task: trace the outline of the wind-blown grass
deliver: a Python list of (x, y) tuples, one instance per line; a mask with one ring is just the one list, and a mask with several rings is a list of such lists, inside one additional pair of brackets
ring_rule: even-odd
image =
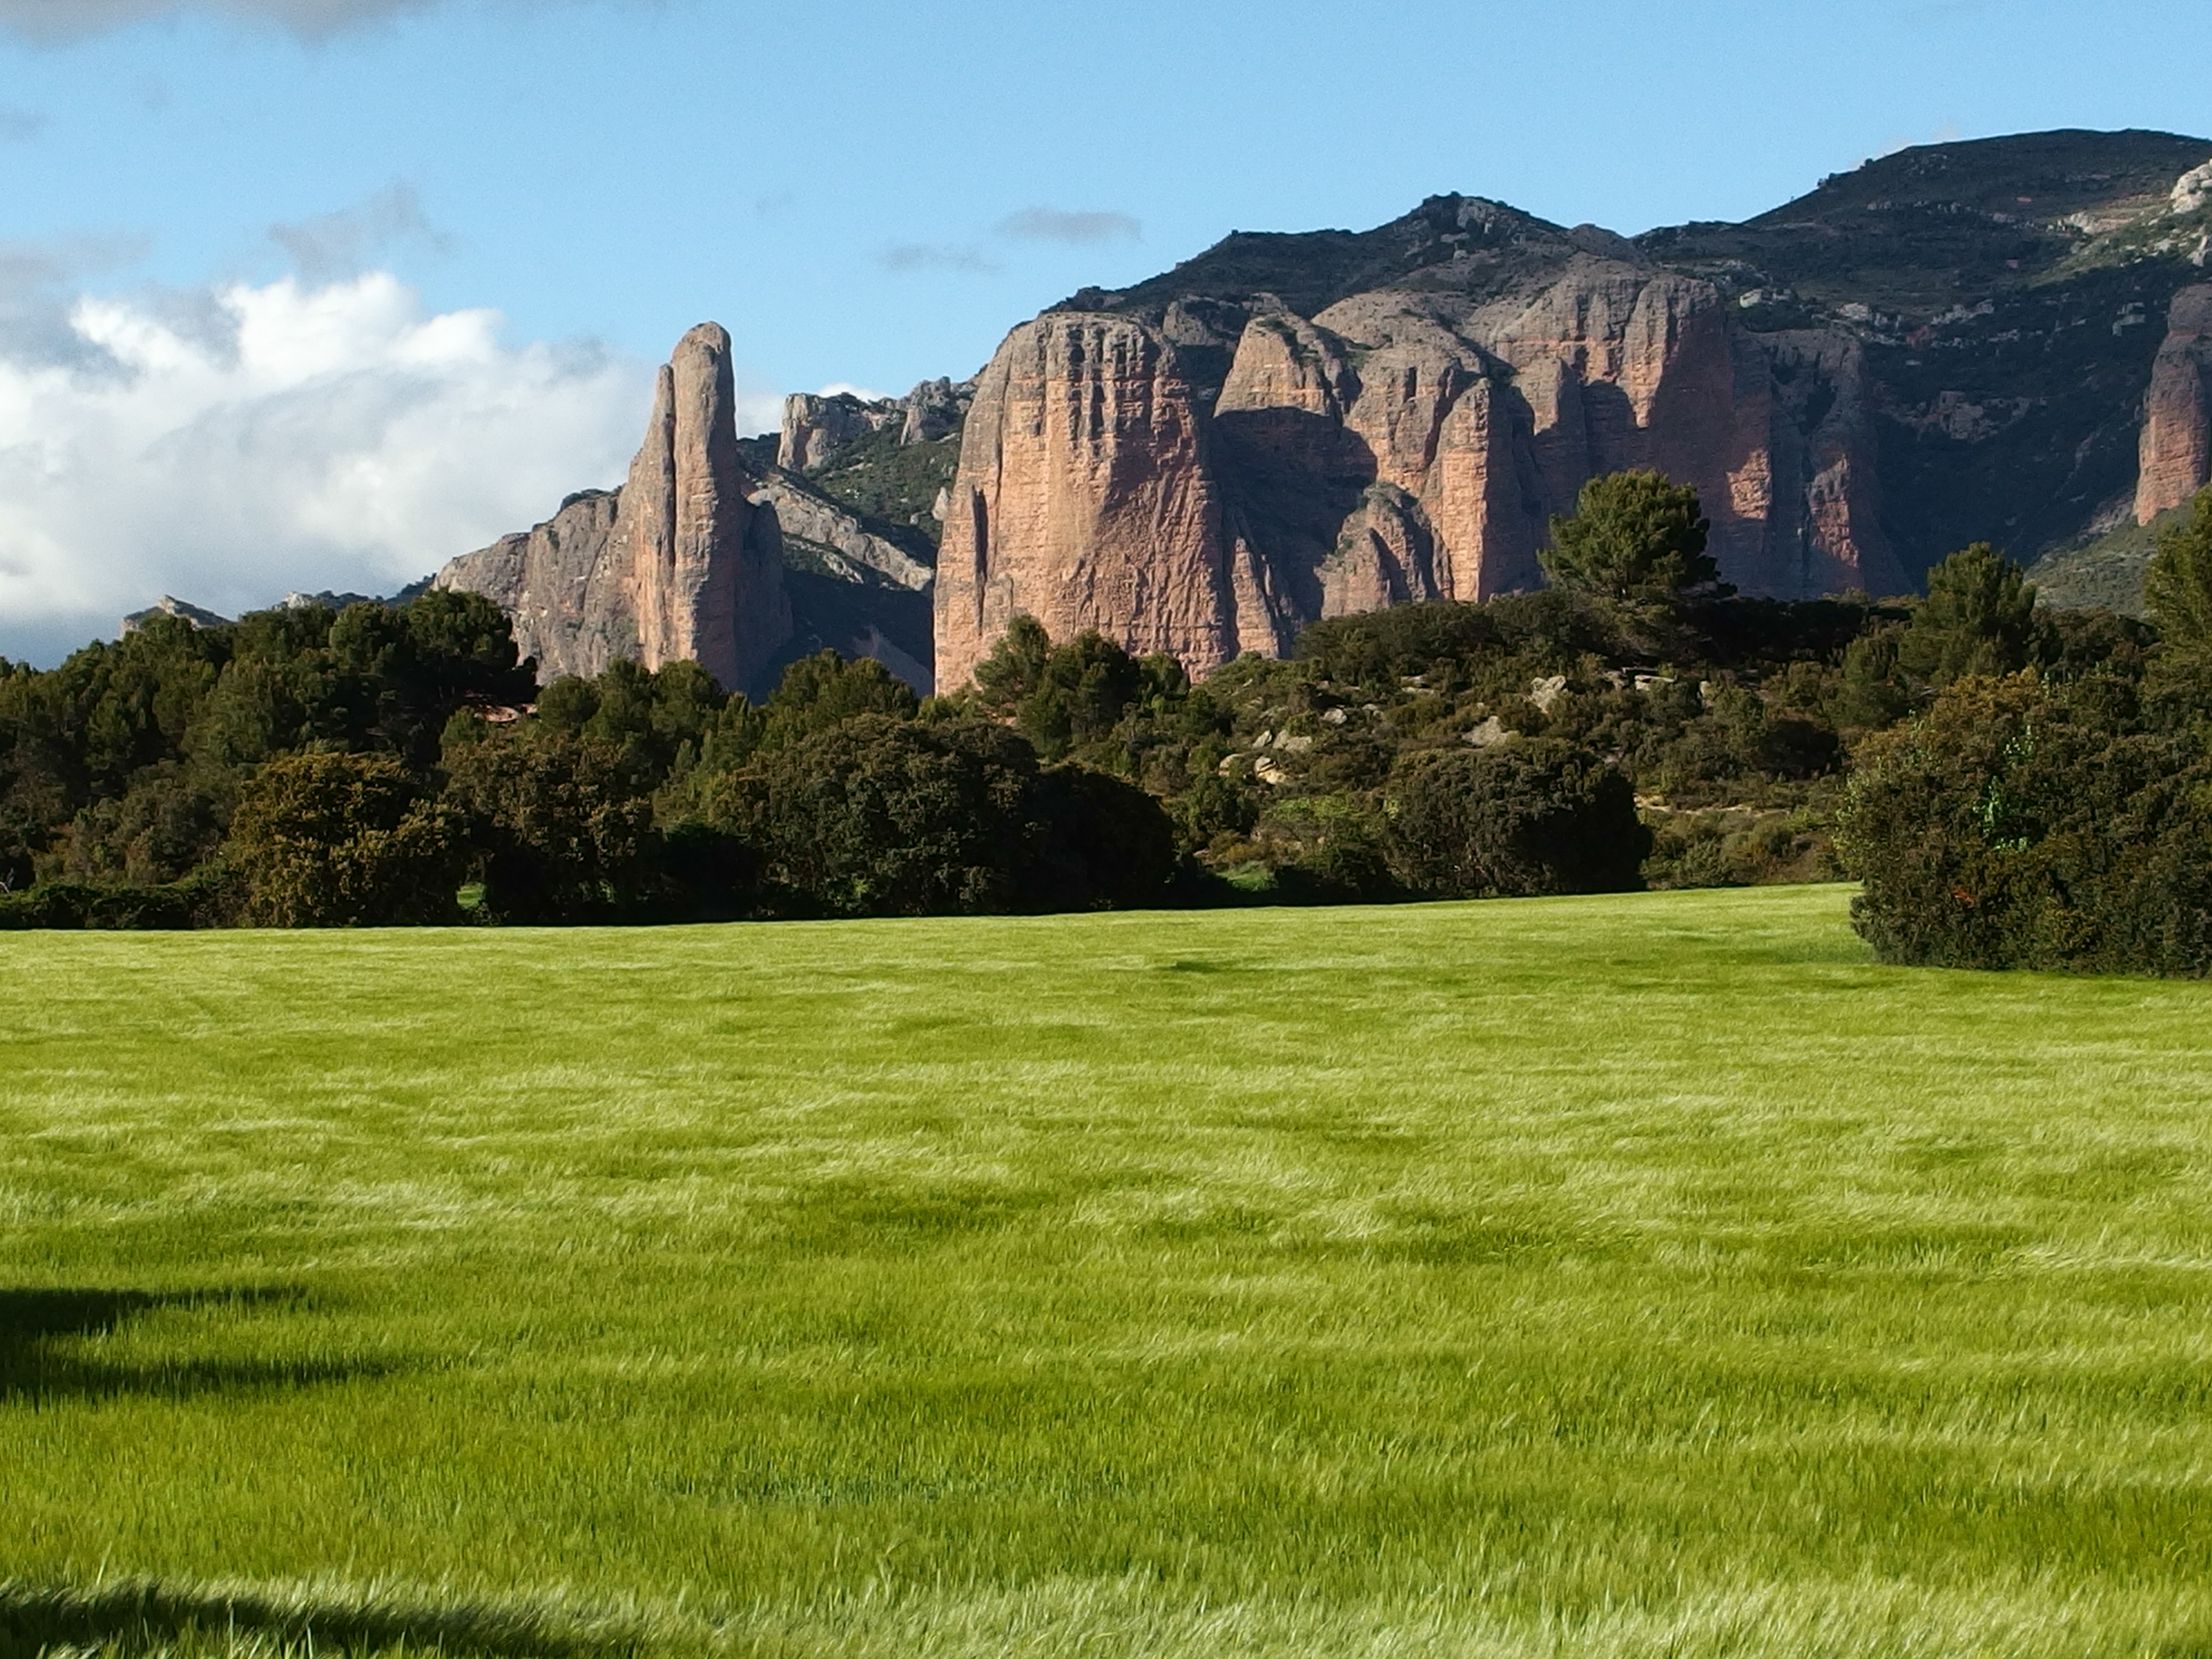
[(1579, 1655), (2212, 1654), (2212, 987), (1883, 969), (1848, 931), (1841, 889), (1772, 889), (1460, 906), (602, 931), (12, 936), (0, 951), (0, 1657), (56, 1647), (137, 1654), (441, 1649), (452, 1653)]

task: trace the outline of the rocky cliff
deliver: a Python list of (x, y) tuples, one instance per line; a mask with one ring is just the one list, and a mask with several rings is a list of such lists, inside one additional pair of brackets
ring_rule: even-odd
[(1440, 197), (1376, 232), (1234, 236), (1167, 275), (1121, 292), (1088, 290), (1010, 336), (981, 381), (951, 489), (936, 606), (939, 682), (958, 684), (1013, 615), (1027, 611), (1056, 635), (1093, 626), (1136, 649), (1173, 648), (1201, 671), (1239, 650), (1276, 651), (1312, 618), (1426, 597), (1477, 599), (1540, 582), (1537, 552), (1585, 479), (1627, 466), (1655, 466), (1699, 488), (1724, 577), (1751, 593), (1906, 591), (1936, 559), (1970, 539), (1994, 539), (2023, 559), (2192, 495), (2212, 466), (2212, 355), (2202, 272), (2212, 240), (2212, 142), (2151, 133), (2057, 133), (1910, 150), (1824, 182), (1812, 195), (1743, 225), (1691, 225), (1629, 240), (1590, 226), (1563, 228), (1480, 198)]
[(759, 487), (738, 456), (729, 337), (718, 325), (706, 323), (687, 333), (658, 376), (655, 401), (643, 441), (620, 492), (588, 492), (570, 498), (550, 521), (447, 563), (435, 585), (483, 592), (511, 612), (520, 650), (538, 659), (542, 676), (597, 674), (616, 658), (635, 659), (654, 669), (677, 659), (696, 659), (726, 687), (755, 684), (793, 630), (791, 606), (768, 520), (751, 503)]
[(1138, 652), (1168, 651), (1201, 673), (1247, 649), (1274, 650), (1280, 643), (1248, 549), (1227, 530), (1206, 444), (1201, 409), (1170, 346), (1156, 331), (1130, 319), (1059, 313), (1017, 328), (979, 379), (946, 510), (936, 577), (936, 672), (939, 684), (959, 685), (1015, 615), (1030, 614), (1057, 638), (1096, 627)]
[[(2212, 285), (2196, 285), (2181, 290), (2170, 307), (2167, 334), (2154, 361), (2140, 446), (2139, 477), (2135, 504), (2136, 522), (2147, 525), (2160, 514), (2189, 502), (2212, 476)], [(2212, 168), (2204, 169), (2206, 191), (2212, 192)]]

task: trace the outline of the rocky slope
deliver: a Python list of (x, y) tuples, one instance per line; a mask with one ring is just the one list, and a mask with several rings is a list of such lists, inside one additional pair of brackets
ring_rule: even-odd
[(1376, 232), (1234, 236), (1172, 272), (1122, 292), (1086, 291), (1011, 336), (981, 381), (950, 497), (935, 616), (939, 682), (958, 684), (1014, 613), (1035, 614), (1054, 635), (1094, 626), (1136, 649), (1174, 648), (1202, 671), (1241, 649), (1277, 650), (1311, 619), (1426, 596), (1473, 599), (1535, 584), (1548, 523), (1596, 473), (1653, 465), (1700, 489), (1724, 576), (1749, 592), (1903, 592), (1954, 546), (1989, 538), (2025, 559), (2187, 496), (2212, 465), (2203, 266), (2212, 231), (2212, 141), (2144, 133), (2058, 133), (1915, 149), (1869, 164), (1746, 225), (1689, 225), (1628, 240), (1593, 227), (1562, 228), (1480, 198), (1440, 197)]

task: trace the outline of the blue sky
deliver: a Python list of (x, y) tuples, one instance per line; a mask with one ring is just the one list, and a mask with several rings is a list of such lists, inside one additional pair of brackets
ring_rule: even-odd
[[(785, 391), (844, 384), (898, 392), (922, 376), (973, 373), (1012, 323), (1079, 287), (1148, 276), (1236, 229), (1370, 226), (1442, 190), (1491, 195), (1555, 220), (1617, 228), (1751, 215), (1903, 143), (2068, 125), (2212, 131), (2212, 8), (2197, 0), (1867, 0), (1847, 4), (1363, 0), (1363, 3), (769, 3), (722, 0), (0, 0), (0, 653), (42, 658), (166, 586), (223, 606), (259, 603), (292, 586), (376, 586), (544, 514), (566, 489), (617, 477), (642, 422), (644, 375), (688, 325), (711, 317), (731, 328), (754, 424)], [(226, 504), (197, 514), (192, 492), (214, 478)]]

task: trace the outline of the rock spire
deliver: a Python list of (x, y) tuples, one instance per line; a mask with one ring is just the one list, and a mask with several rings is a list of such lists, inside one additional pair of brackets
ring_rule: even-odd
[(598, 674), (612, 660), (628, 657), (656, 670), (671, 660), (695, 659), (726, 688), (744, 689), (763, 675), (793, 629), (791, 611), (774, 534), (750, 499), (758, 489), (738, 453), (729, 337), (710, 322), (688, 331), (657, 377), (655, 401), (643, 441), (620, 492), (585, 492), (564, 503), (553, 520), (450, 562), (435, 579), (437, 586), (481, 592), (510, 611), (520, 651), (538, 659), (541, 678)]

